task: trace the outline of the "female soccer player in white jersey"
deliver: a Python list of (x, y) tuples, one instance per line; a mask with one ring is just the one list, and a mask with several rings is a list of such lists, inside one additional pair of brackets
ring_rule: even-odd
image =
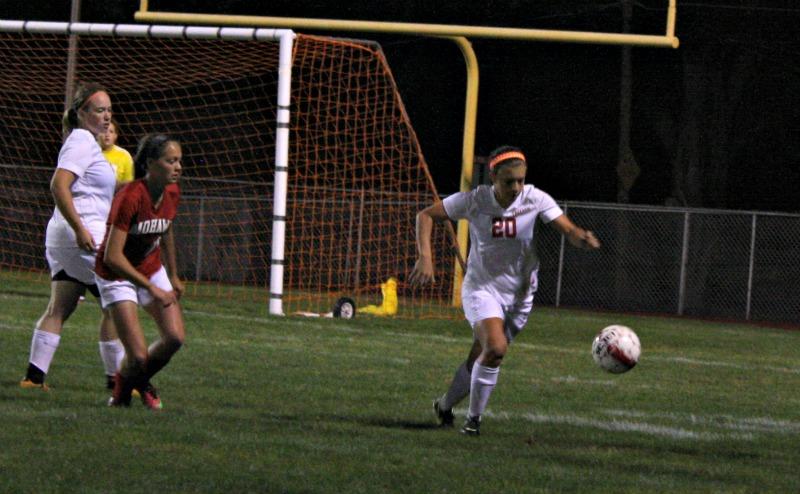
[[(106, 237), (98, 253), (95, 271), (103, 308), (109, 309), (127, 354), (115, 379), (115, 384), (109, 406), (129, 406), (133, 389), (138, 390), (146, 407), (155, 410), (163, 408), (155, 388), (150, 383), (150, 378), (165, 366), (182, 345), (185, 337), (184, 321), (178, 300), (185, 288), (178, 276), (172, 223), (176, 216), (180, 193), (177, 183), (181, 174), (182, 151), (179, 142), (162, 134), (147, 135), (140, 141), (134, 162), (137, 177), (145, 176), (126, 185), (115, 197), (108, 219)], [(148, 348), (138, 316), (139, 304), (154, 318), (161, 337)], [(166, 267), (162, 265), (162, 246)]]
[[(106, 131), (111, 121), (111, 101), (106, 89), (96, 84), (79, 84), (71, 104), (65, 113), (62, 123), (65, 137), (50, 187), (56, 206), (46, 229), (46, 256), (52, 276), (50, 301), (45, 312), (37, 322), (32, 339), (28, 369), (20, 387), (48, 389), (44, 381), (59, 343), (63, 325), (74, 310), (79, 299), (88, 288), (95, 296), (99, 296), (94, 278), (94, 270), (96, 250), (104, 236), (107, 215), (110, 209), (115, 187), (115, 172), (104, 157), (96, 140), (98, 136)], [(112, 375), (122, 359), (124, 350), (105, 312), (100, 325), (108, 328), (105, 338), (101, 333), (100, 352), (108, 375)]]
[(527, 168), (525, 157), (519, 148), (504, 146), (492, 152), (489, 159), (491, 186), (482, 185), (469, 192), (455, 194), (421, 211), (417, 216), (416, 234), (418, 251), (418, 259), (409, 278), (411, 285), (415, 286), (434, 281), (431, 245), (431, 234), (434, 221), (467, 219), (470, 223), (470, 249), (466, 274), (462, 287), (462, 302), (464, 313), (473, 330), (473, 344), (466, 360), (457, 370), (449, 388), (443, 396), (434, 401), (434, 410), (442, 426), (452, 426), (455, 419), (451, 408), (469, 394), (469, 411), (461, 432), (468, 435), (479, 435), (481, 416), (497, 381), (500, 365), (510, 343), (524, 326), (532, 309), (533, 297), (537, 287), (538, 260), (535, 249), (534, 227), (537, 219), (554, 227), (565, 236), (573, 246), (585, 249), (599, 249), (600, 243), (592, 232), (576, 226), (563, 212), (550, 195), (532, 185), (524, 184)]

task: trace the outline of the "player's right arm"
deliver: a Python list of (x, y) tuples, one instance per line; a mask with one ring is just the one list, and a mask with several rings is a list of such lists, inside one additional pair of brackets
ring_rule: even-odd
[(431, 239), (434, 222), (440, 222), (449, 219), (442, 201), (439, 201), (434, 204), (424, 209), (417, 214), (416, 221), (416, 240), (418, 257), (414, 267), (409, 277), (409, 281), (412, 287), (425, 284), (429, 282), (435, 281), (432, 257)]
[(77, 246), (82, 249), (91, 252), (97, 250), (92, 236), (82, 223), (74, 205), (71, 187), (74, 182), (77, 178), (74, 173), (62, 168), (57, 168), (51, 180), (50, 189), (57, 208), (68, 223), (75, 233)]

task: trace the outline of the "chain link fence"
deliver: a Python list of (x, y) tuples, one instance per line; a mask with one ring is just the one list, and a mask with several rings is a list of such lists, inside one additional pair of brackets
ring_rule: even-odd
[[(560, 205), (576, 223), (594, 231), (603, 244), (602, 250), (587, 252), (572, 247), (554, 229), (538, 224), (537, 247), (541, 263), (536, 304), (591, 309), (683, 315), (697, 317), (800, 325), (800, 214), (710, 210), (570, 202)], [(187, 180), (184, 210), (176, 231), (182, 247), (179, 266), (182, 276), (189, 280), (265, 286), (268, 269), (268, 215), (262, 210), (272, 202), (246, 191), (240, 198), (192, 196), (191, 180)], [(0, 208), (0, 240), (6, 248), (0, 256), (0, 265), (11, 269), (46, 270), (42, 253), (44, 229), (53, 205), (28, 204), (25, 198), (47, 194), (45, 188), (32, 195), (30, 181), (45, 183), (50, 170), (31, 169), (27, 179), (14, 181), (4, 176), (4, 195), (14, 207)], [(338, 240), (349, 249), (344, 262), (354, 262), (357, 279), (341, 282), (349, 285), (380, 283), (361, 274), (358, 266), (382, 262), (378, 254), (358, 248), (362, 236), (346, 230)], [(253, 224), (244, 244), (231, 245), (228, 224)], [(410, 253), (404, 266), (388, 266), (385, 271), (396, 276), (410, 271), (414, 256)], [(451, 274), (452, 258), (443, 251), (437, 257), (441, 262), (440, 270)], [(413, 212), (426, 205), (413, 200), (401, 201), (403, 208)], [(398, 228), (397, 235), (414, 235), (412, 222)], [(443, 303), (452, 286), (442, 284)]]
[(569, 202), (560, 204), (567, 214), (578, 224), (594, 231), (604, 246), (598, 251), (588, 252), (573, 248), (550, 227), (540, 227), (537, 246), (541, 263), (537, 304), (595, 309), (673, 314), (700, 317), (796, 324), (800, 322), (800, 229), (800, 215), (790, 214), (636, 206)]

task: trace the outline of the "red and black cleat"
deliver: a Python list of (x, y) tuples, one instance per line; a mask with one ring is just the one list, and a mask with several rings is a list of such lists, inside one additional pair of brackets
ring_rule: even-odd
[(144, 388), (139, 390), (142, 402), (148, 409), (155, 411), (160, 411), (163, 407), (163, 405), (158, 394), (157, 389), (153, 385), (148, 382)]

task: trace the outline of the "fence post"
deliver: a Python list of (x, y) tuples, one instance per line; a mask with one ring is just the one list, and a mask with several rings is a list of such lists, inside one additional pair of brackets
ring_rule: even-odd
[[(556, 289), (555, 306), (558, 307), (560, 306), (560, 301), (562, 281), (564, 258), (565, 244), (565, 240), (564, 235), (561, 235), (560, 240), (560, 246), (558, 268), (557, 282)], [(564, 214), (567, 215), (569, 205), (565, 204), (563, 210)]]
[(678, 315), (684, 315), (685, 297), (686, 274), (688, 259), (689, 229), (690, 221), (690, 214), (688, 210), (684, 214), (683, 236), (680, 269), (679, 291), (678, 298)]
[(755, 246), (757, 222), (757, 216), (754, 212), (752, 216), (750, 251), (748, 277), (747, 290), (745, 319), (750, 321), (751, 315), (751, 310), (752, 290), (753, 282), (754, 262)]

